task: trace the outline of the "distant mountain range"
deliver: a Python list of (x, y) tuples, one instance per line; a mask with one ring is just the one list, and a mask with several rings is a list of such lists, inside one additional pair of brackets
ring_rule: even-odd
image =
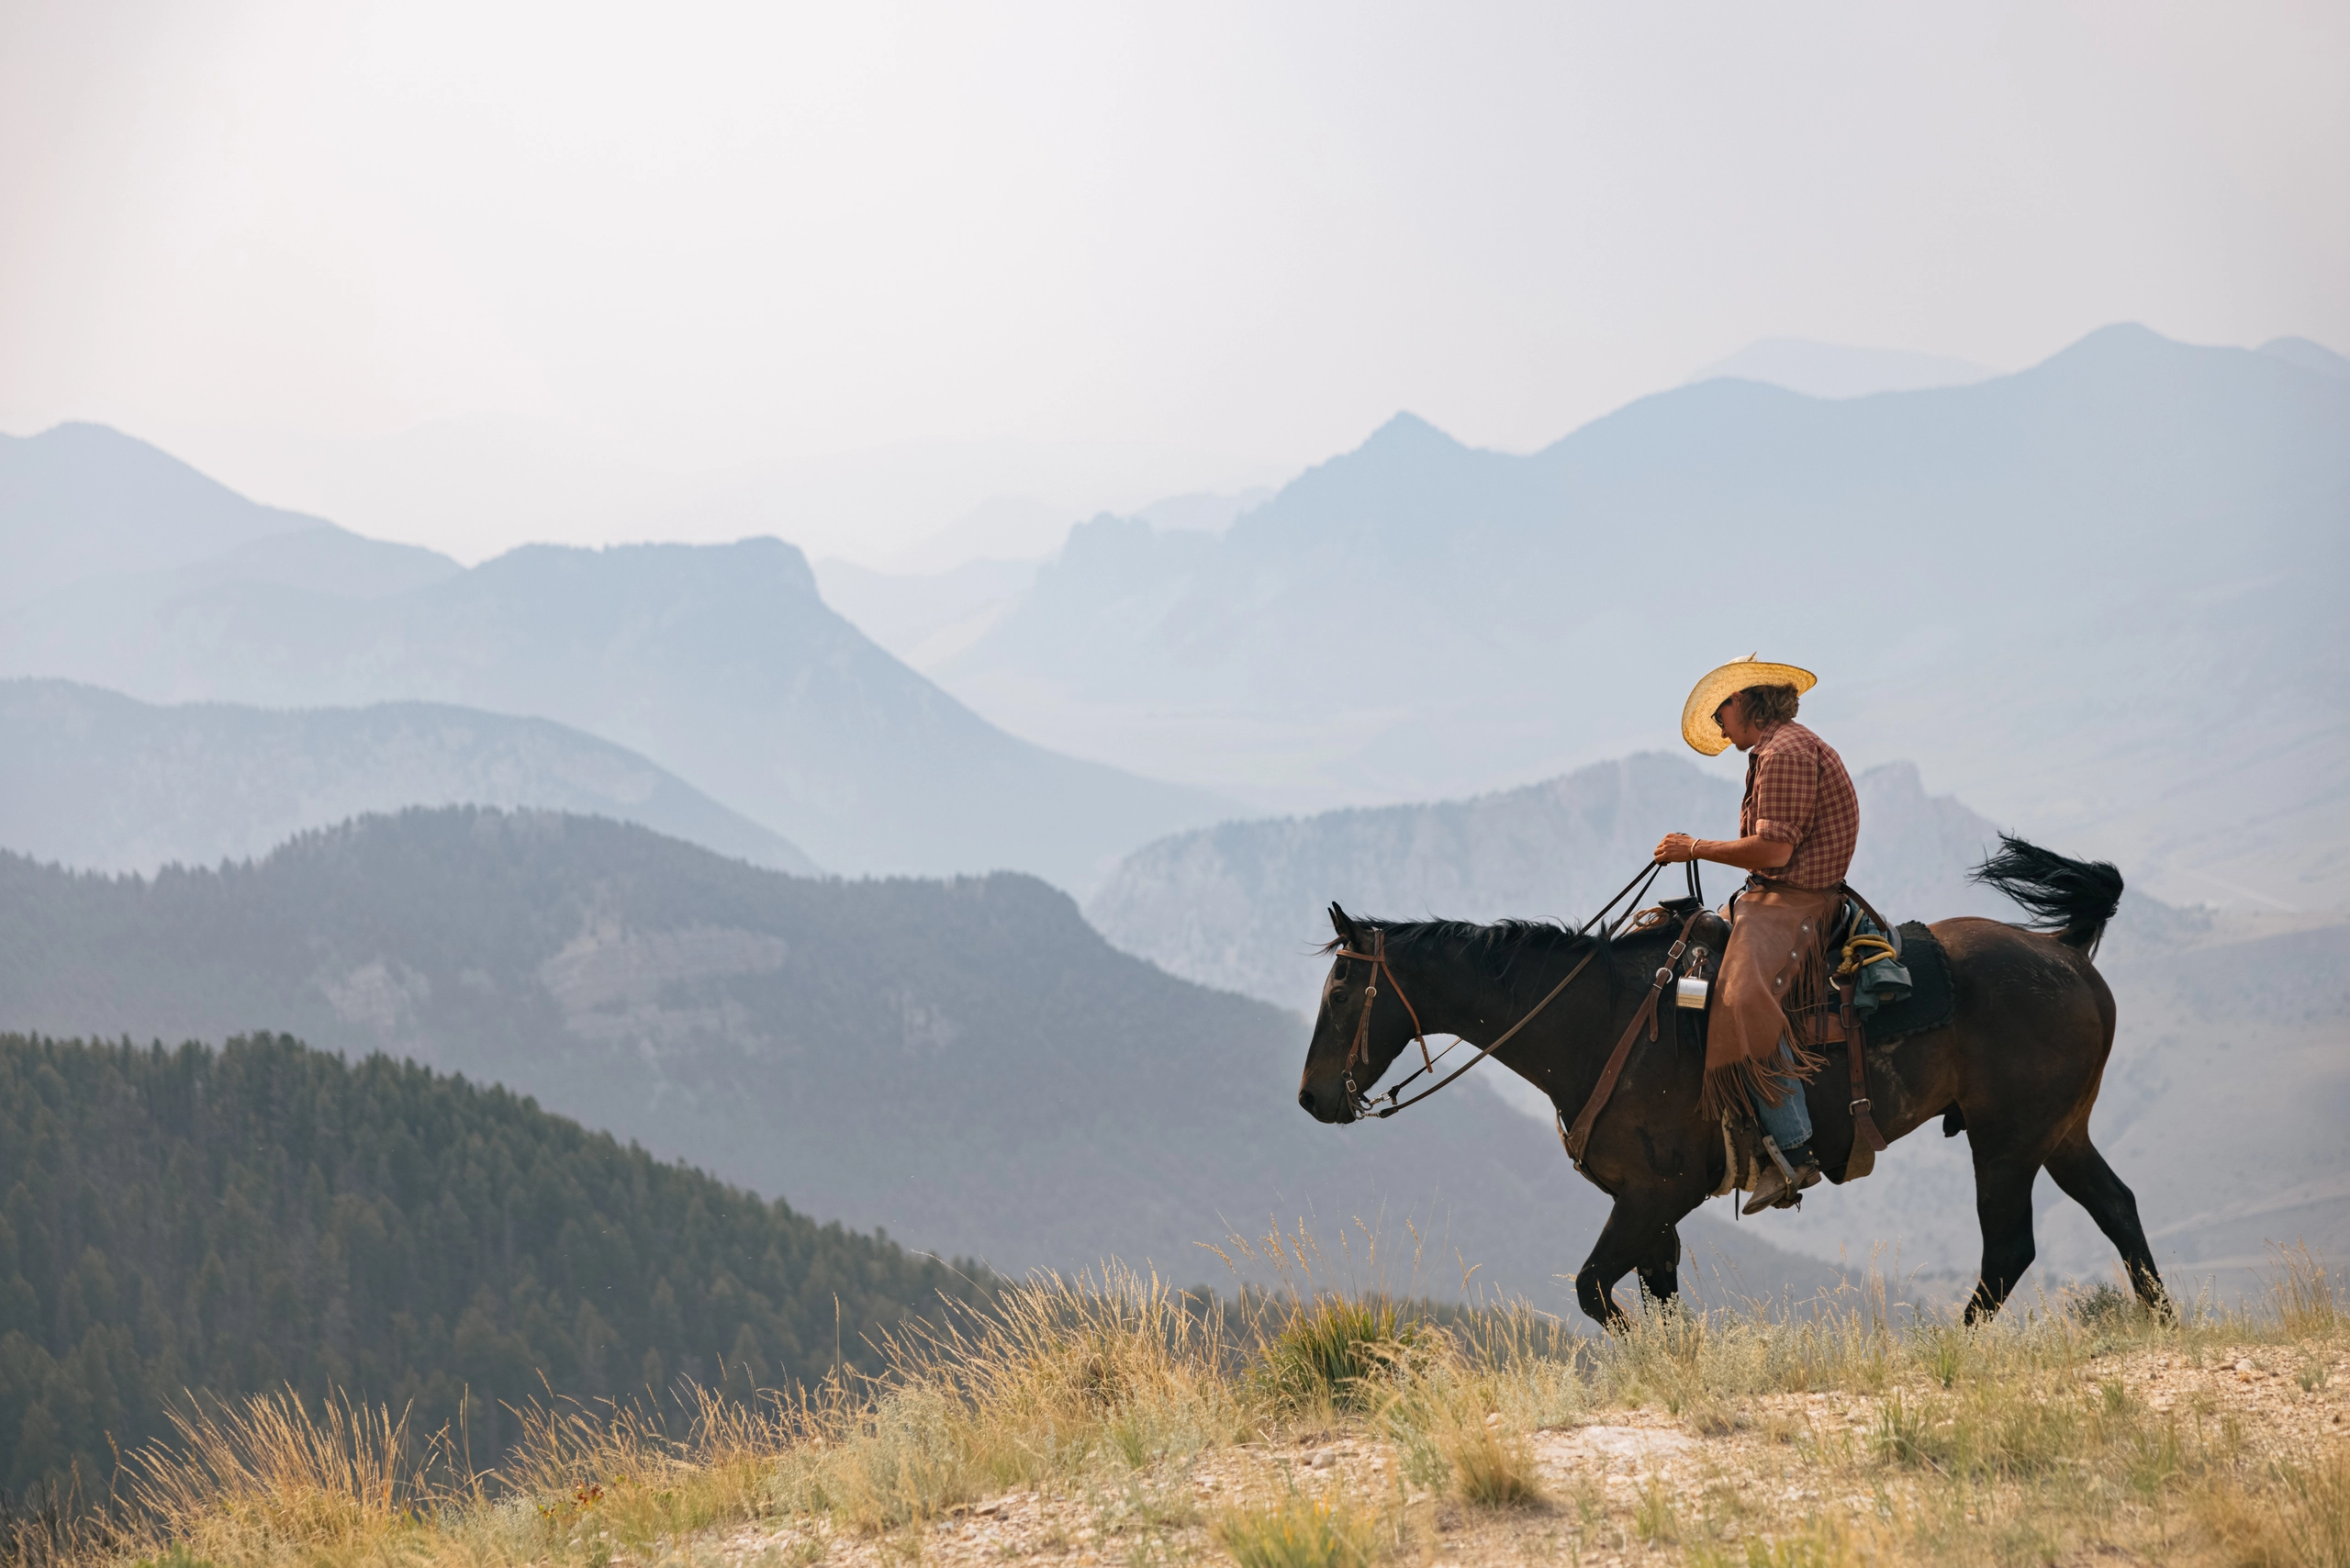
[[(450, 809), (374, 818), (298, 839), (250, 868), (106, 879), (0, 856), (0, 1028), (171, 1042), (274, 1027), (348, 1053), (381, 1049), (535, 1096), (543, 1104), (816, 1215), (1010, 1270), (1082, 1267), (1112, 1255), (1149, 1261), (1178, 1281), (1230, 1282), (1203, 1244), (1307, 1217), (1330, 1242), (1358, 1216), (1384, 1228), (1391, 1284), (1409, 1285), (1413, 1226), (1425, 1241), (1422, 1288), (1458, 1292), (1457, 1254), (1483, 1267), (1479, 1281), (1571, 1310), (1562, 1281), (1587, 1250), (1607, 1205), (1563, 1160), (1554, 1135), (1482, 1094), (1449, 1093), (1395, 1130), (1315, 1125), (1293, 1103), (1307, 1028), (1294, 1014), (1174, 978), (1103, 943), (1066, 897), (1030, 877), (836, 882), (762, 872), (632, 826), (557, 814)], [(1750, 1288), (1813, 1287), (1832, 1272), (1769, 1246), (1766, 1235), (1699, 1216), (1683, 1227), (1703, 1277), (1730, 1259)]]
[(156, 707), (91, 687), (59, 681), (0, 680), (0, 847), (85, 870), (151, 872), (168, 862), (196, 866), (260, 857), (300, 832), (411, 805), (476, 804), (579, 812), (629, 821), (767, 868), (814, 875), (820, 868), (786, 840), (729, 810), (636, 754), (559, 724), (431, 703), (384, 703), (363, 709), (271, 710), (220, 703)]
[(469, 570), (428, 553), (357, 539), (308, 520), (253, 506), (141, 443), (95, 427), (70, 426), (6, 446), (0, 498), (0, 582), (39, 585), (0, 625), (0, 673), (80, 679), (151, 701), (218, 700), (307, 709), (416, 700), (548, 719), (636, 751), (838, 872), (900, 873), (1022, 868), (1084, 890), (1136, 843), (1229, 812), (1221, 798), (1058, 756), (999, 731), (876, 645), (822, 603), (800, 553), (773, 539), (718, 547), (523, 548)]
[(1406, 415), (1213, 532), (1099, 516), (1024, 586), (1024, 566), (919, 578), (827, 566), (836, 615), (790, 545), (520, 550), (474, 568), (249, 503), (139, 442), (84, 425), (0, 446), (0, 674), (80, 679), (154, 702), (207, 700), (304, 709), (416, 700), (551, 720), (634, 751), (833, 869), (849, 874), (1027, 868), (1086, 894), (1126, 850), (1169, 832), (1254, 812), (1422, 801), (1530, 781), (1660, 744), (1695, 671), (1760, 648), (1821, 671), (1807, 711), (1861, 767), (1906, 757), (2004, 823), (2128, 863), (2140, 887), (2173, 902), (2333, 910), (2350, 901), (2350, 836), (2332, 801), (2350, 786), (2350, 646), (2331, 586), (2350, 575), (2350, 375), (2338, 354), (2301, 339), (2245, 350), (2192, 348), (2129, 326), (2099, 331), (2038, 367), (1974, 384), (1825, 401), (1746, 380), (1716, 379), (1641, 400), (1527, 457), (1472, 450)]
[[(1087, 918), (1113, 942), (1188, 979), (1304, 1010), (1313, 1007), (1327, 962), (1310, 950), (1327, 936), (1326, 909), (1334, 899), (1359, 913), (1393, 918), (1543, 918), (1580, 923), (1643, 865), (1664, 833), (1683, 830), (1718, 838), (1734, 831), (1741, 787), (1684, 758), (1651, 752), (1517, 790), (1463, 800), (1225, 823), (1162, 839), (1132, 854), (1086, 905)], [(1862, 774), (1863, 849), (1852, 868), (1853, 880), (1890, 919), (2014, 914), (2006, 900), (1967, 882), (1965, 874), (1995, 839), (1994, 827), (1956, 801), (1926, 794), (1916, 767), (1896, 763)], [(1718, 903), (1737, 884), (1735, 872), (1706, 867), (1707, 894)], [(1676, 868), (1657, 896), (1683, 890)]]
[[(0, 609), (17, 609), (91, 577), (151, 577), (196, 569), (184, 583), (201, 581), (207, 561), (257, 580), (316, 587), (352, 581), (354, 558), (364, 556), (370, 588), (406, 587), (459, 567), (427, 550), (363, 540), (312, 517), (255, 504), (145, 442), (130, 440), (105, 427), (75, 422), (28, 439), (0, 435)], [(116, 615), (124, 610), (118, 597), (110, 605)]]
[(1019, 606), (932, 672), (977, 709), (1045, 743), (1292, 809), (1435, 798), (1539, 778), (1666, 741), (1688, 685), (1709, 666), (1756, 649), (1822, 673), (1806, 710), (1859, 767), (1906, 757), (2004, 823), (2123, 860), (2166, 899), (2333, 909), (2350, 897), (2350, 833), (2333, 802), (2350, 784), (2350, 633), (2333, 599), (2350, 566), (2350, 386), (2316, 345), (2255, 351), (2188, 347), (2133, 326), (2102, 330), (2035, 368), (1967, 386), (1825, 401), (1749, 381), (1714, 380), (1647, 398), (1525, 457), (1472, 449), (1408, 415), (1300, 477), (1217, 536), (1166, 533), (1123, 519), (1080, 524)]
[[(2268, 1236), (2350, 1251), (2334, 1134), (2350, 1096), (2339, 1049), (2347, 929), (2333, 919), (2180, 912), (2166, 903), (2332, 911), (2350, 898), (2350, 638), (2333, 601), (2350, 565), (2350, 365), (2314, 342), (2200, 350), (2116, 327), (2017, 375), (1832, 401), (1724, 378), (1649, 398), (1528, 456), (1476, 451), (1406, 415), (1258, 504), (1080, 523), (1057, 558), (916, 578), (824, 566), (770, 538), (716, 547), (523, 548), (475, 567), (247, 501), (140, 442), (88, 425), (0, 443), (0, 845), (85, 868), (252, 856), (285, 832), (377, 807), (463, 801), (594, 812), (675, 834), (544, 812), (421, 812), (311, 834), (245, 868), (111, 880), (0, 858), (0, 1025), (173, 1039), (283, 1027), (332, 1049), (386, 1048), (498, 1081), (810, 1209), (1016, 1268), (1121, 1253), (1167, 1260), (1274, 1212), (1429, 1217), (1494, 1281), (1540, 1295), (1583, 1254), (1600, 1201), (1563, 1170), (1551, 1137), (1480, 1094), (1453, 1095), (1398, 1137), (1314, 1127), (1291, 1103), (1325, 902), (1379, 913), (1581, 915), (1664, 830), (1728, 821), (1740, 760), (1655, 756), (1695, 674), (1751, 648), (1820, 670), (1804, 711), (1861, 772), (1870, 827), (1856, 877), (1894, 915), (2006, 912), (1958, 879), (1991, 825), (2122, 863), (2133, 890), (2104, 959), (2125, 1009), (2098, 1126), (2172, 1260), (2237, 1270)], [(1873, 1181), (1765, 1227), (1706, 1231), (1765, 1281), (1816, 1278), (1848, 1242), (1901, 1235), (1936, 1269), (1972, 1270), (1964, 1146), (1920, 1137)], [(778, 876), (743, 862), (846, 874), (1030, 870), (1078, 893), (1130, 958), (1095, 937), (1069, 899), (1025, 877), (843, 884)], [(2050, 1269), (2103, 1271), (2110, 1252), (2061, 1204), (2042, 1234)], [(1239, 823), (1233, 800), (1317, 816)]]
[(1961, 359), (1910, 351), (1863, 348), (1791, 338), (1762, 339), (1689, 376), (1690, 383), (1727, 376), (1766, 383), (1817, 398), (1834, 398), (1973, 384), (2000, 375), (1995, 368)]
[[(2101, 1148), (2134, 1189), (2159, 1256), (2177, 1278), (2240, 1288), (2267, 1261), (2263, 1243), (2305, 1240), (2325, 1256), (2350, 1256), (2350, 1182), (2339, 1155), (2341, 1123), (2350, 1113), (2350, 1065), (2340, 1049), (2343, 1019), (2350, 1016), (2350, 924), (2176, 910), (2130, 892), (2098, 960), (2120, 1002), (2120, 1031), (2093, 1124)], [(1650, 754), (1477, 799), (1231, 824), (1174, 836), (1136, 852), (1087, 905), (1090, 919), (1115, 943), (1187, 978), (1295, 1007), (1309, 1005), (1328, 960), (1315, 956), (1333, 898), (1359, 915), (1585, 918), (1672, 829), (1719, 835), (1735, 818), (1739, 789), (1684, 757)], [(1800, 1215), (1770, 1216), (1768, 1238), (1826, 1260), (1863, 1261), (1874, 1246), (1897, 1247), (1904, 1266), (1971, 1280), (1981, 1247), (1971, 1204), (1967, 1148), (1927, 1128), (1903, 1141), (1868, 1181), (1810, 1199)], [(1916, 769), (1897, 764), (1861, 775), (1863, 835), (1852, 879), (1889, 918), (1933, 921), (1964, 913), (2018, 920), (2013, 905), (1966, 880), (1994, 826), (1956, 800), (1925, 794)], [(2057, 1277), (2109, 1274), (2114, 1254), (2080, 1210), (2042, 1183), (2040, 1259)], [(1504, 1074), (1492, 1086), (1548, 1123), (1548, 1103)], [(1707, 890), (1718, 902), (1731, 874), (1712, 868)]]

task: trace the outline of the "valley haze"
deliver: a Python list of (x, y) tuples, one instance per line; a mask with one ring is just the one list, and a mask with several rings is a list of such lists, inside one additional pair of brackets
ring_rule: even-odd
[[(1824, 667), (1806, 712), (1853, 761), (1866, 801), (1860, 882), (1898, 917), (2010, 913), (1963, 879), (1996, 824), (2121, 863), (2133, 890), (2108, 958), (2126, 1021), (2098, 1129), (2155, 1205), (2165, 1262), (2236, 1282), (2280, 1233), (2344, 1248), (2329, 1129), (2350, 1106), (2336, 1048), (2350, 1003), (2322, 989), (2283, 1009), (2242, 973), (2340, 971), (2350, 840), (2330, 803), (2347, 779), (2344, 632), (2326, 604), (2350, 512), (2350, 363), (2307, 341), (2205, 350), (2117, 326), (2021, 373), (1764, 343), (1726, 367), (1853, 395), (1826, 398), (1732, 375), (1656, 394), (1528, 456), (1472, 450), (1408, 414), (1278, 487), (1190, 497), (1077, 522), (1056, 552), (902, 573), (806, 559), (791, 543), (523, 547), (474, 566), (252, 502), (134, 437), (86, 424), (0, 441), (0, 868), (15, 958), (0, 986), (0, 1028), (177, 1039), (283, 1028), (329, 1050), (389, 1051), (499, 1081), (799, 1206), (1015, 1270), (1121, 1255), (1167, 1263), (1281, 1211), (1369, 1204), (1535, 1301), (1551, 1301), (1600, 1216), (1539, 1127), (1475, 1087), (1397, 1137), (1330, 1141), (1290, 1105), (1326, 902), (1386, 914), (1578, 916), (1669, 828), (1720, 833), (1735, 816), (1737, 763), (1652, 755), (1692, 671), (1745, 643)], [(1973, 1269), (1964, 1145), (1916, 1137), (1870, 1182), (1762, 1231), (1692, 1219), (1693, 1264), (1770, 1290), (1829, 1279), (1875, 1241), (1953, 1291)], [(2060, 1204), (2042, 1226), (2050, 1277), (2095, 1271), (2102, 1245)], [(1041, 513), (1013, 509), (963, 537), (1034, 540)], [(2271, 1158), (2255, 1172), (2226, 1159), (2257, 1124)]]
[[(0, 11), (0, 1568), (911, 1568), (1630, 1563), (2350, 1565), (2350, 6), (1991, 0), (1975, 7), (1077, 4), (614, 7), (91, 0)], [(1799, 717), (1841, 756), (1861, 801), (1852, 884), (1893, 923), (1951, 921), (1953, 1021), (2015, 1020), (1946, 1064), (1930, 994), (1804, 1089), (1837, 1159), (1856, 1092), (1905, 1140), (1765, 1215), (1696, 1191), (1742, 1138), (1699, 1117), (1707, 1015), (1662, 999), (1663, 907), (1626, 941), (1572, 929), (1629, 878), (1677, 895), (1660, 837), (1736, 834), (1748, 757), (1692, 755), (1675, 720), (1701, 674), (1747, 655), (1816, 671)], [(1405, 1014), (1510, 1043), (1408, 1116), (1324, 1122), (1427, 1064), (1387, 1029)], [(1998, 846), (2095, 889), (2041, 936), (1978, 870)], [(1617, 1041), (1595, 1160), (1579, 1172), (1567, 1126)], [(1375, 1023), (1360, 982), (1365, 920), (1385, 930)], [(1337, 1058), (1358, 1021), (1383, 1078)]]

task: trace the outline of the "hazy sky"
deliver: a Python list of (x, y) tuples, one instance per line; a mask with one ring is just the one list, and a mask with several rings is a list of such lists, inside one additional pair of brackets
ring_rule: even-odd
[(2292, 332), (2350, 348), (2350, 5), (2323, 4), (1386, 5), (593, 6), (0, 3), (0, 431), (95, 418), (160, 441), (251, 493), (476, 557), (527, 535), (596, 538), (741, 532), (751, 523), (878, 559), (915, 513), (856, 514), (858, 487), (979, 464), (980, 487), (1077, 505), (1136, 503), (1157, 487), (1237, 484), (1329, 455), (1404, 407), (1477, 443), (1525, 449), (1765, 335), (1915, 349), (2018, 367), (2117, 319), (2192, 341), (2249, 343)]

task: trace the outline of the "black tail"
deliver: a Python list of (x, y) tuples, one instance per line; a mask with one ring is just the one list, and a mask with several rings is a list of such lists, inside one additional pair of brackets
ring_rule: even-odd
[(2123, 877), (2111, 862), (2071, 860), (2011, 835), (2001, 834), (2000, 849), (1970, 872), (1970, 879), (1998, 890), (2030, 913), (2032, 928), (2053, 932), (2062, 943), (2093, 955), (2123, 890)]

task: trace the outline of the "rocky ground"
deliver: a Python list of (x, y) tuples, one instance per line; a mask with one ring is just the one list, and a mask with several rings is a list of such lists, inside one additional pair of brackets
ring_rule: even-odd
[[(854, 1565), (1147, 1562), (1226, 1560), (1217, 1521), (1298, 1493), (1333, 1496), (1376, 1519), (1380, 1554), (1405, 1563), (1735, 1562), (2030, 1561), (2105, 1565), (2208, 1557), (2181, 1503), (2156, 1490), (2121, 1502), (2068, 1480), (2064, 1463), (2032, 1482), (1960, 1485), (1930, 1463), (1887, 1455), (1887, 1395), (1930, 1402), (1938, 1391), (1930, 1383), (1896, 1390), (1753, 1397), (1695, 1423), (1651, 1406), (1589, 1411), (1578, 1425), (1525, 1434), (1539, 1495), (1523, 1506), (1479, 1507), (1405, 1479), (1404, 1455), (1363, 1428), (1311, 1431), (1164, 1462), (1087, 1487), (1015, 1491), (987, 1498), (931, 1524), (878, 1536), (846, 1536), (811, 1519), (764, 1521), (677, 1543), (679, 1558), (732, 1565), (823, 1562)], [(2350, 1364), (2338, 1350), (2247, 1346), (2188, 1354), (2143, 1350), (2095, 1359), (2076, 1371), (2083, 1397), (2138, 1419), (2156, 1440), (2165, 1430), (2255, 1476), (2340, 1455), (2350, 1439)], [(1793, 1534), (1810, 1545), (1750, 1558), (1748, 1541), (1780, 1542)]]

